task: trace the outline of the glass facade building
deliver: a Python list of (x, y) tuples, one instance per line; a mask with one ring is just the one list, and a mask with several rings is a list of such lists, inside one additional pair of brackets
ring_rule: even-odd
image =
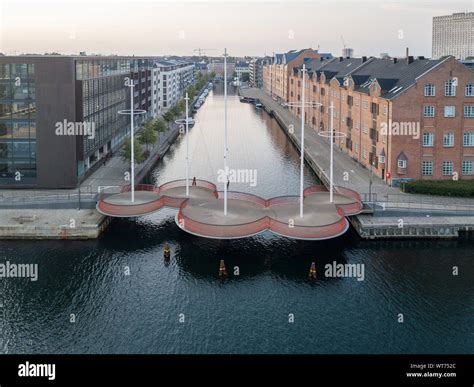
[[(93, 123), (95, 131), (94, 139), (84, 135), (82, 148), (83, 156), (77, 163), (78, 178), (82, 177), (95, 163), (111, 150), (122, 144), (124, 140), (130, 131), (129, 116), (117, 114), (119, 110), (130, 109), (130, 101), (129, 88), (124, 85), (126, 77), (133, 79), (136, 85), (134, 90), (135, 108), (142, 108), (139, 97), (142, 92), (151, 94), (151, 84), (142, 84), (140, 74), (151, 70), (151, 61), (144, 59), (108, 58), (106, 59), (77, 59), (75, 65), (76, 81), (80, 82), (78, 86), (82, 91), (82, 122), (87, 123)], [(135, 117), (138, 126), (144, 117)]]
[(16, 181), (20, 181), (24, 184), (35, 184), (37, 175), (36, 164), (36, 108), (35, 85), (35, 64), (15, 63), (0, 64), (0, 184)]

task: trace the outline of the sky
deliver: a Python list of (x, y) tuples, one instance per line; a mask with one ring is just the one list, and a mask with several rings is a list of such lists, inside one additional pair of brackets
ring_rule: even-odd
[(225, 0), (52, 0), (0, 0), (0, 52), (7, 54), (58, 52), (65, 54), (77, 54), (82, 51), (93, 54), (144, 55), (194, 55), (200, 47), (202, 52), (210, 56), (222, 55), (225, 46), (231, 56), (260, 56), (297, 49), (310, 47), (339, 56), (344, 45), (353, 48), (356, 56), (377, 56), (386, 52), (393, 56), (405, 56), (405, 47), (409, 47), (411, 55), (431, 56), (431, 39), (432, 17), (457, 12), (474, 11), (474, 0), (406, 0), (402, 1), (376, 0), (261, 0), (247, 1)]

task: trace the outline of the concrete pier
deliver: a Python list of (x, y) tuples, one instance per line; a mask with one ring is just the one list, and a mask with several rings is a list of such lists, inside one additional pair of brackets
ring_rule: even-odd
[[(123, 161), (118, 150), (115, 155), (104, 165), (99, 168), (81, 184), (83, 194), (89, 201), (80, 203), (78, 189), (72, 190), (51, 190), (39, 192), (4, 190), (0, 191), (0, 239), (69, 239), (74, 240), (98, 238), (111, 222), (110, 218), (96, 211), (95, 207), (99, 192), (107, 187), (123, 186), (127, 183), (124, 179), (125, 172), (129, 171), (129, 164)], [(160, 135), (160, 140), (150, 151), (149, 158), (135, 167), (135, 180), (138, 185), (146, 176), (157, 162), (169, 149), (171, 145), (179, 135), (176, 125), (167, 132)], [(72, 199), (72, 202), (61, 202), (61, 198)], [(86, 197), (85, 191), (89, 192)]]

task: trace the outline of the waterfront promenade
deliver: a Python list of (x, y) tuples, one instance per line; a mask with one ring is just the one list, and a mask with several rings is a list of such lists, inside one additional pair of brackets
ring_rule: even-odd
[[(334, 185), (350, 188), (360, 193), (363, 201), (368, 202), (376, 202), (385, 208), (416, 208), (428, 210), (430, 209), (437, 210), (441, 209), (459, 211), (474, 211), (474, 199), (411, 194), (403, 193), (398, 187), (391, 187), (376, 175), (372, 173), (372, 185), (370, 190), (371, 172), (338, 148), (335, 143), (334, 148)], [(245, 97), (259, 99), (267, 111), (275, 117), (284, 128), (287, 134), (296, 146), (300, 149), (301, 129), (301, 119), (267, 95), (261, 89), (251, 88), (241, 88), (240, 94)], [(319, 135), (313, 128), (305, 124), (305, 159), (324, 184), (328, 186), (329, 182), (330, 150), (329, 140)], [(293, 134), (288, 132), (289, 125), (293, 125), (294, 130)], [(348, 180), (344, 180), (344, 175), (348, 175)], [(371, 199), (369, 199), (368, 191), (371, 191)]]
[[(474, 199), (446, 197), (426, 195), (416, 195), (405, 193), (395, 187), (391, 187), (380, 178), (369, 171), (335, 146), (334, 151), (334, 185), (349, 188), (358, 192), (365, 203), (368, 212), (375, 212), (377, 216), (364, 214), (354, 216), (349, 219), (360, 236), (365, 239), (418, 238), (457, 238), (460, 232), (467, 231), (474, 232)], [(240, 94), (244, 97), (260, 100), (266, 111), (274, 117), (297, 148), (300, 149), (301, 129), (301, 120), (286, 108), (274, 100), (260, 89), (252, 88), (240, 88)], [(305, 160), (324, 184), (329, 187), (330, 145), (328, 138), (319, 136), (317, 132), (308, 125), (305, 125)], [(349, 176), (349, 180), (344, 180), (345, 175)], [(288, 130), (292, 125), (293, 131)]]

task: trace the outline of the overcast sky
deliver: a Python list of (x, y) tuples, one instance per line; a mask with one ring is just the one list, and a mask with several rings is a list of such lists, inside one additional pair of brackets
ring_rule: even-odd
[(230, 55), (260, 55), (286, 51), (295, 48), (311, 47), (340, 56), (343, 45), (341, 35), (347, 46), (353, 48), (356, 56), (369, 55), (377, 56), (382, 52), (400, 56), (404, 55), (407, 45), (413, 55), (431, 56), (431, 35), (432, 17), (457, 12), (474, 11), (474, 0), (452, 0), (358, 1), (320, 0), (304, 1), (281, 1), (259, 0), (253, 1), (219, 0), (204, 1), (194, 0), (176, 0), (172, 1), (154, 0), (0, 0), (0, 52), (11, 54), (57, 52), (75, 54), (80, 52), (108, 54), (163, 55), (192, 55), (197, 48), (207, 49), (206, 54), (218, 56), (226, 46)]

